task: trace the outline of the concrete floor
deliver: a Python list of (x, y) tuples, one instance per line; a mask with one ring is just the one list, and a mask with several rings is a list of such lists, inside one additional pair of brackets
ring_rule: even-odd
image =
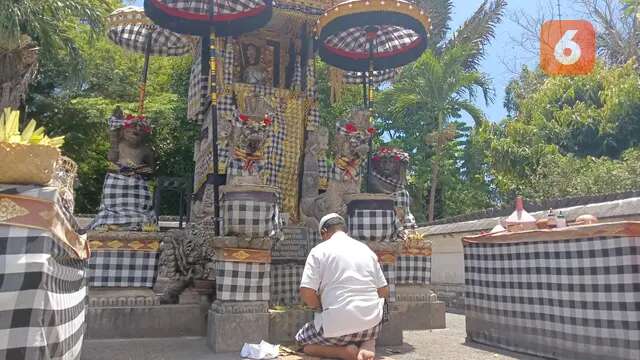
[[(387, 347), (378, 349), (378, 354), (397, 360), (487, 360), (504, 359), (539, 360), (540, 358), (500, 350), (476, 344), (466, 344), (465, 319), (463, 315), (447, 313), (447, 329), (428, 331), (404, 331), (404, 345), (397, 347)], [(168, 339), (121, 340), (87, 340), (84, 344), (82, 360), (236, 360), (240, 358), (238, 354), (212, 354), (208, 348), (203, 338), (172, 338)]]

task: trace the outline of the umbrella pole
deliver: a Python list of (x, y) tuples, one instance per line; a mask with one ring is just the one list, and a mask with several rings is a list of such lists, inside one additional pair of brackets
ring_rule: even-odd
[[(372, 109), (372, 104), (371, 93), (373, 88), (373, 84), (372, 80), (373, 76), (373, 36), (369, 36), (369, 42), (368, 46), (369, 56), (369, 67), (367, 73), (363, 77), (364, 100), (365, 108), (371, 111)], [(368, 142), (369, 150), (367, 154), (366, 176), (365, 191), (369, 192), (371, 191), (370, 176), (372, 169), (372, 162), (373, 140), (373, 135), (371, 135)], [(369, 88), (367, 90), (367, 83)]]
[(152, 35), (153, 31), (150, 29), (146, 35), (145, 41), (144, 58), (144, 62), (139, 89), (139, 105), (138, 114), (143, 116), (145, 108), (145, 98), (146, 88), (148, 73), (150, 58), (151, 45), (152, 39)]
[(211, 103), (209, 107), (210, 117), (210, 122), (212, 129), (212, 143), (213, 181), (213, 188), (214, 192), (213, 196), (214, 216), (214, 236), (220, 236), (220, 204), (219, 187), (221, 183), (221, 178), (219, 173), (218, 164), (219, 160), (218, 143), (217, 92), (217, 51), (215, 34), (211, 31), (208, 36), (202, 36), (202, 40), (201, 58), (202, 74), (209, 77), (209, 94)]

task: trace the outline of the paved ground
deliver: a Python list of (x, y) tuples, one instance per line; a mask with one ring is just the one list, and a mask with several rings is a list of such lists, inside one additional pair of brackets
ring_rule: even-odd
[[(448, 329), (428, 331), (412, 331), (404, 333), (404, 346), (378, 349), (378, 354), (390, 357), (394, 360), (486, 360), (505, 359), (536, 360), (540, 358), (504, 351), (476, 344), (466, 344), (465, 339), (465, 316), (448, 313), (447, 318)], [(238, 354), (212, 354), (208, 348), (203, 338), (181, 338), (177, 339), (130, 340), (96, 340), (86, 341), (84, 345), (82, 360), (239, 360)]]

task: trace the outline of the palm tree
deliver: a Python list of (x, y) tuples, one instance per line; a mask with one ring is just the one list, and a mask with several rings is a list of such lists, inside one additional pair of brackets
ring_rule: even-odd
[(479, 71), (478, 67), (485, 55), (485, 46), (494, 38), (496, 25), (501, 21), (504, 9), (507, 5), (505, 0), (484, 1), (471, 18), (462, 25), (449, 40), (445, 40), (452, 9), (452, 2), (448, 0), (434, 0), (421, 2), (429, 12), (434, 28), (431, 33), (431, 46), (418, 61), (405, 69), (391, 88), (383, 92), (378, 101), (379, 112), (386, 117), (383, 127), (396, 139), (407, 145), (409, 151), (417, 155), (419, 159), (427, 160), (425, 154), (431, 149), (434, 155), (430, 159), (432, 163), (428, 211), (428, 220), (433, 221), (435, 217), (435, 200), (440, 168), (442, 160), (440, 155), (446, 143), (454, 138), (449, 125), (452, 119), (459, 118), (462, 113), (469, 114), (477, 125), (486, 121), (483, 112), (473, 103), (479, 92), (487, 104), (493, 101), (493, 91), (490, 80), (487, 75)]
[(29, 84), (36, 75), (38, 55), (45, 56), (49, 53), (61, 49), (74, 52), (76, 48), (69, 34), (72, 29), (82, 23), (91, 27), (96, 34), (101, 31), (104, 17), (113, 6), (120, 4), (119, 0), (58, 0), (54, 1), (32, 0), (2, 0), (0, 4), (0, 109), (7, 107), (17, 108), (23, 103), (26, 96)]

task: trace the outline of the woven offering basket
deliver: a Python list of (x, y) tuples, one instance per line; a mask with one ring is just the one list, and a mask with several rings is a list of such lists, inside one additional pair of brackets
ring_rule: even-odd
[(54, 173), (54, 169), (60, 156), (60, 152), (57, 148), (43, 145), (23, 144), (17, 144), (0, 142), (0, 183), (9, 184), (44, 185), (48, 184), (51, 180)]

